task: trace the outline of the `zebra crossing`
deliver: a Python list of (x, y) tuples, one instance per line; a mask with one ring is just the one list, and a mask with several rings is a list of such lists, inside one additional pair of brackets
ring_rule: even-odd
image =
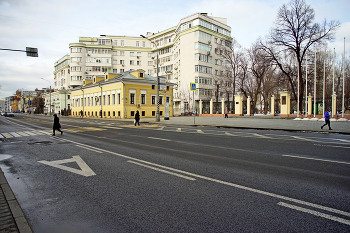
[[(11, 132), (0, 133), (0, 139), (3, 138), (15, 138), (31, 136), (46, 135), (50, 135), (52, 134), (52, 130), (31, 130), (29, 131)], [(64, 132), (73, 133), (91, 131), (101, 131), (106, 130), (108, 129), (93, 127), (81, 127), (77, 128), (68, 128), (64, 129)]]
[(0, 133), (0, 138), (13, 138), (29, 136), (42, 135), (48, 135), (53, 132), (46, 130), (34, 130), (32, 131), (28, 131), (16, 132)]

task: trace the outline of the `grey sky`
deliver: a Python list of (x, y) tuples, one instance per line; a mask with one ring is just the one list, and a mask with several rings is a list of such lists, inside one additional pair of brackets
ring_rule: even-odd
[[(111, 35), (117, 35), (138, 36), (147, 32), (158, 32), (177, 25), (181, 19), (197, 12), (205, 12), (211, 15), (228, 19), (228, 24), (232, 29), (231, 35), (244, 47), (249, 47), (259, 36), (263, 37), (267, 35), (277, 15), (278, 8), (290, 0), (219, 0), (211, 1), (207, 0), (153, 1), (149, 0), (143, 1), (122, 1), (62, 0), (58, 1), (48, 0), (0, 0), (0, 48), (25, 50), (25, 47), (37, 47), (39, 51), (39, 58), (26, 57), (25, 53), (4, 51), (0, 51), (0, 99), (14, 94), (17, 89), (30, 90), (48, 87), (50, 83), (40, 78), (49, 79), (53, 87), (53, 80), (54, 62), (69, 53), (69, 43), (78, 42), (79, 36), (95, 37), (102, 34)], [(316, 23), (325, 20), (339, 20), (342, 24), (337, 34), (337, 38), (334, 43), (330, 44), (329, 48), (336, 48), (337, 53), (343, 53), (343, 45), (344, 37), (347, 38), (346, 49), (350, 52), (350, 15), (348, 11), (350, 7), (350, 0), (308, 0), (307, 3), (315, 9)]]

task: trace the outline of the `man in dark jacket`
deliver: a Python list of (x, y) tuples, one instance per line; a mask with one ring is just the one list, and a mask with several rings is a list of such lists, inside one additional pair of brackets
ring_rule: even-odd
[(325, 118), (325, 124), (322, 126), (321, 127), (322, 130), (324, 126), (328, 125), (330, 131), (331, 129), (332, 131), (330, 124), (330, 116), (328, 111), (327, 110), (324, 112)]
[(57, 131), (61, 132), (61, 136), (63, 134), (63, 130), (62, 132), (60, 128), (61, 128), (61, 127), (59, 119), (57, 116), (57, 114), (52, 115), (54, 116), (53, 132), (52, 136), (55, 136), (55, 130), (59, 130)]
[(135, 127), (137, 123), (139, 126), (140, 124), (139, 122), (140, 118), (139, 109), (138, 111), (137, 109), (135, 116)]

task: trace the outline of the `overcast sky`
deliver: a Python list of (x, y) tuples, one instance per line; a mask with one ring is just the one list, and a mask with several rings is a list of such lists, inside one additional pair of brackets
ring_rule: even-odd
[[(177, 25), (181, 19), (198, 12), (204, 12), (213, 16), (227, 18), (228, 24), (232, 29), (231, 35), (244, 47), (248, 48), (258, 37), (265, 37), (273, 25), (278, 9), (290, 0), (179, 0), (175, 1), (164, 0), (160, 1), (150, 0), (139, 1), (129, 0), (98, 1), (91, 0), (0, 0), (0, 48), (23, 50), (27, 47), (36, 47), (39, 51), (39, 58), (27, 57), (23, 52), (13, 52), (0, 50), (0, 99), (14, 94), (17, 89), (31, 90), (49, 87), (49, 82), (40, 78), (48, 79), (53, 87), (53, 79), (54, 63), (65, 55), (69, 53), (69, 43), (78, 42), (80, 36), (96, 37), (102, 34), (122, 36), (138, 36), (147, 32), (155, 32), (162, 31)], [(315, 9), (316, 22), (321, 22), (325, 19), (330, 20), (340, 20), (341, 26), (337, 33), (337, 39), (328, 47), (335, 48), (338, 54), (343, 53), (344, 37), (347, 38), (346, 47), (347, 54), (350, 50), (350, 0), (307, 0), (306, 2)]]

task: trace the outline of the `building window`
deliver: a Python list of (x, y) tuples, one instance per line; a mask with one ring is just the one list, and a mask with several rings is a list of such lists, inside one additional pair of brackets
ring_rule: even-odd
[(141, 65), (141, 61), (137, 61), (137, 65)]
[(145, 111), (143, 111), (141, 112), (142, 116), (145, 116)]
[(123, 73), (124, 71), (124, 69), (120, 69), (120, 73)]
[(154, 95), (152, 95), (151, 100), (151, 104), (154, 105), (156, 104), (156, 96)]
[(107, 95), (107, 105), (110, 105), (110, 95)]
[(163, 96), (159, 96), (159, 104), (162, 105), (163, 105)]
[(145, 104), (145, 103), (146, 97), (145, 99), (146, 95), (147, 94), (141, 94), (141, 104)]
[(115, 105), (115, 94), (112, 94), (112, 105)]
[(134, 52), (130, 52), (130, 56), (134, 56)]
[(121, 94), (119, 93), (117, 93), (117, 104), (120, 105), (121, 103)]
[(130, 93), (130, 104), (135, 104), (135, 93)]
[(120, 56), (124, 56), (124, 51), (120, 51)]
[(124, 40), (121, 40), (121, 46), (124, 46)]
[(155, 89), (155, 85), (152, 85), (152, 89), (154, 90)]
[(134, 65), (134, 60), (130, 60), (130, 65)]
[(136, 47), (139, 47), (139, 41), (136, 41)]
[(120, 64), (124, 64), (124, 60), (120, 60)]
[(133, 111), (131, 111), (131, 116), (134, 116), (135, 114), (135, 112)]
[(146, 47), (146, 42), (143, 42), (143, 47)]

